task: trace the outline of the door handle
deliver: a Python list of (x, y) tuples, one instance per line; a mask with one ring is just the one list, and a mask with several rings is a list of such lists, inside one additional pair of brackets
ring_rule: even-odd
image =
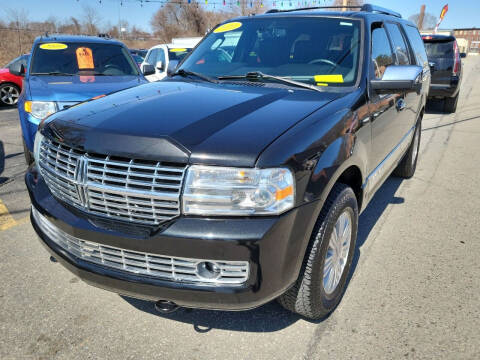
[(404, 99), (402, 98), (401, 98), (397, 101), (396, 106), (397, 110), (400, 111), (404, 110), (406, 107), (406, 103)]

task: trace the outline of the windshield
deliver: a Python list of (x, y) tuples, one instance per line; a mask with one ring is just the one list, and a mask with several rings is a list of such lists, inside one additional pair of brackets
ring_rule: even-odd
[(453, 41), (448, 41), (450, 42), (425, 42), (425, 47), (427, 54), (428, 57), (431, 58), (437, 57), (438, 58), (443, 58), (452, 57), (453, 59), (454, 54), (454, 50)]
[(169, 55), (169, 59), (172, 60), (176, 60), (181, 61), (190, 51), (191, 53), (192, 48), (170, 48), (168, 49)]
[(296, 17), (246, 19), (221, 25), (208, 35), (182, 65), (182, 69), (213, 77), (237, 75), (244, 75), (250, 72), (257, 72), (284, 77), (300, 82), (320, 86), (351, 86), (355, 84), (357, 76), (360, 50), (360, 20), (322, 17)]
[(31, 75), (96, 75), (113, 76), (138, 75), (137, 67), (132, 61), (127, 51), (123, 47), (119, 45), (100, 43), (84, 43), (77, 42), (73, 43), (43, 43), (38, 45), (34, 51), (31, 66)]

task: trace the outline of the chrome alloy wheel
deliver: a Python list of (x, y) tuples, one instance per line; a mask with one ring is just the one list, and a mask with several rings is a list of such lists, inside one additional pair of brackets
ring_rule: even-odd
[(345, 209), (338, 218), (336, 222), (330, 238), (325, 258), (323, 273), (323, 286), (326, 294), (330, 294), (334, 292), (338, 285), (342, 276), (349, 254), (352, 232), (352, 217), (349, 211)]
[(416, 128), (415, 131), (413, 143), (412, 158), (412, 166), (415, 162), (418, 154), (419, 146), (419, 132), (420, 132), (418, 128)]
[(14, 105), (17, 103), (19, 96), (19, 91), (15, 86), (11, 85), (7, 85), (0, 88), (0, 101), (7, 105)]

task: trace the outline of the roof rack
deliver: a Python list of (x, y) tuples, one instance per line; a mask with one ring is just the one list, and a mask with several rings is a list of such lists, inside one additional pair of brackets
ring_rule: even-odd
[(365, 4), (362, 6), (331, 6), (309, 7), (283, 10), (273, 9), (267, 11), (266, 13), (290, 12), (299, 11), (310, 10), (321, 9), (319, 10), (326, 9), (356, 9), (360, 11), (388, 15), (397, 17), (402, 18), (401, 14), (385, 8), (374, 5), (369, 4)]

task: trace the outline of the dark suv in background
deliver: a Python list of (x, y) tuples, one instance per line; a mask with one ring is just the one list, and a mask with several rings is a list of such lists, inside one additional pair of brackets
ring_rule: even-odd
[(455, 37), (443, 35), (424, 35), (423, 38), (431, 70), (431, 82), (429, 94), (429, 98), (436, 98), (443, 99), (444, 103), (444, 111), (450, 113), (456, 112), (462, 75), (462, 66), (461, 59), (467, 54), (460, 53), (457, 42)]
[(229, 310), (251, 309), (276, 298), (286, 308), (309, 318), (322, 318), (334, 310), (344, 293), (355, 250), (359, 215), (391, 173), (404, 178), (412, 177), (416, 168), (423, 115), (430, 82), (430, 72), (423, 42), (415, 25), (387, 9), (366, 5), (356, 11), (328, 12), (318, 9), (280, 11), (228, 21), (213, 29), (167, 80), (131, 88), (51, 115), (40, 127), (35, 140), (35, 163), (25, 176), (32, 203), (32, 223), (46, 248), (59, 262), (88, 283), (122, 294), (155, 301), (159, 311), (170, 311), (179, 306)]

